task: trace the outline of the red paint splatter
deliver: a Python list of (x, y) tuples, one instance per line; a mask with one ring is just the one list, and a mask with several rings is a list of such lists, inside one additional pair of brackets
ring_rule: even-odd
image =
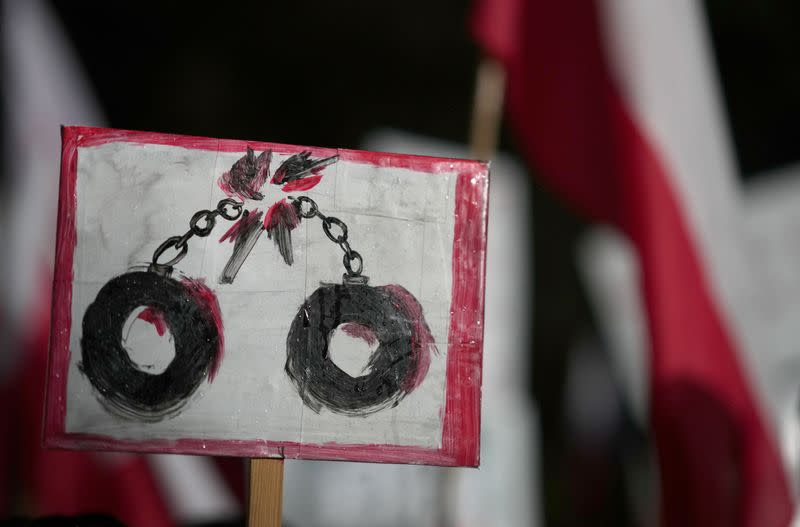
[(224, 355), (224, 331), (220, 307), (216, 295), (205, 283), (204, 279), (195, 279), (186, 277), (182, 279), (182, 283), (198, 304), (202, 306), (206, 312), (211, 318), (217, 329), (217, 349), (208, 371), (208, 381), (212, 383), (217, 373)]
[(339, 327), (346, 334), (354, 338), (361, 339), (371, 346), (375, 345), (377, 342), (377, 338), (371, 329), (364, 325), (350, 322)]
[(439, 354), (434, 339), (424, 319), (421, 306), (413, 295), (400, 285), (392, 284), (383, 287), (392, 293), (396, 301), (396, 306), (406, 318), (413, 322), (412, 339), (412, 349), (417, 365), (415, 375), (408, 377), (404, 388), (408, 393), (419, 386), (427, 374), (431, 362), (430, 351)]
[(248, 232), (249, 228), (254, 223), (258, 222), (264, 213), (255, 208), (253, 210), (245, 211), (240, 219), (235, 222), (222, 236), (219, 240), (219, 244), (225, 241), (233, 242), (243, 233)]
[(294, 206), (285, 199), (282, 199), (271, 206), (267, 212), (264, 221), (264, 227), (269, 231), (281, 224), (291, 230), (297, 227), (300, 221)]
[(137, 317), (137, 318), (153, 325), (155, 328), (159, 336), (163, 336), (166, 333), (167, 327), (166, 319), (161, 311), (151, 307), (146, 307)]
[(322, 178), (322, 175), (314, 175), (310, 176), (285, 183), (282, 187), (283, 192), (302, 191), (309, 190), (318, 184)]
[(230, 176), (229, 172), (225, 172), (217, 181), (219, 188), (227, 195), (231, 197), (236, 195), (235, 191), (231, 188), (230, 181)]

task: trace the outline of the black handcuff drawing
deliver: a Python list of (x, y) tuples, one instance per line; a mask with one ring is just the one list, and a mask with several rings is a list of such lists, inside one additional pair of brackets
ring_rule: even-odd
[[(188, 253), (191, 238), (209, 236), (220, 218), (247, 227), (254, 234), (240, 237), (218, 283), (222, 285), (232, 282), (262, 230), (250, 227), (260, 216), (248, 218), (243, 201), (227, 197), (219, 202), (215, 210), (203, 210), (192, 215), (187, 233), (167, 238), (154, 252), (151, 263), (145, 269), (133, 269), (106, 282), (83, 314), (80, 371), (89, 380), (105, 410), (118, 417), (145, 422), (155, 422), (178, 415), (205, 380), (212, 382), (223, 360), (224, 348), (223, 318), (214, 292), (202, 281), (175, 274), (175, 267)], [(324, 215), (310, 197), (288, 197), (288, 203), (299, 220), (321, 219), (324, 234), (342, 249), (344, 271), (341, 283), (323, 283), (301, 304), (287, 332), (285, 372), (305, 405), (317, 413), (324, 409), (347, 416), (366, 416), (397, 405), (423, 381), (436, 346), (418, 300), (401, 285), (371, 286), (363, 273), (363, 258), (350, 245), (347, 225), (336, 217)], [(161, 373), (144, 372), (131, 358), (125, 344), (124, 328), (132, 313), (143, 308), (169, 331), (174, 341), (175, 357)], [(374, 345), (362, 375), (351, 376), (332, 361), (329, 346), (337, 327)], [(159, 262), (169, 248), (179, 253), (167, 262)]]

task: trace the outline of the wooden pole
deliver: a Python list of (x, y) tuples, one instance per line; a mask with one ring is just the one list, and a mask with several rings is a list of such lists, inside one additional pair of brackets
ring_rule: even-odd
[(267, 458), (252, 458), (250, 462), (250, 478), (248, 527), (281, 527), (283, 489), (284, 461), (282, 458), (277, 459)]
[(479, 63), (476, 75), (476, 82), (471, 121), (469, 146), (471, 157), (483, 160), (489, 160), (495, 153), (498, 144), (505, 88), (505, 72), (502, 65), (494, 59), (484, 58)]

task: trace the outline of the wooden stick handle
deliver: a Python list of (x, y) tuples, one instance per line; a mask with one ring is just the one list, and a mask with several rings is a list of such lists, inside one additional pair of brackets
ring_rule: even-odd
[(249, 527), (281, 527), (283, 489), (284, 459), (255, 458), (250, 460), (249, 518), (248, 523)]

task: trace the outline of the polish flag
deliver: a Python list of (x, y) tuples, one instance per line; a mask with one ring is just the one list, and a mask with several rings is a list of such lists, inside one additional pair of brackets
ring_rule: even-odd
[(787, 410), (797, 413), (797, 380), (777, 381), (781, 363), (763, 316), (753, 316), (754, 306), (769, 306), (756, 255), (745, 249), (741, 195), (700, 0), (482, 0), (475, 5), (473, 30), (486, 52), (504, 65), (507, 77), (507, 113), (523, 153), (549, 187), (587, 217), (610, 225), (631, 241), (639, 263), (639, 280), (647, 318), (649, 363), (647, 416), (656, 442), (660, 478), (662, 526), (786, 526), (792, 522), (794, 487), (788, 460), (797, 457), (779, 431)]

